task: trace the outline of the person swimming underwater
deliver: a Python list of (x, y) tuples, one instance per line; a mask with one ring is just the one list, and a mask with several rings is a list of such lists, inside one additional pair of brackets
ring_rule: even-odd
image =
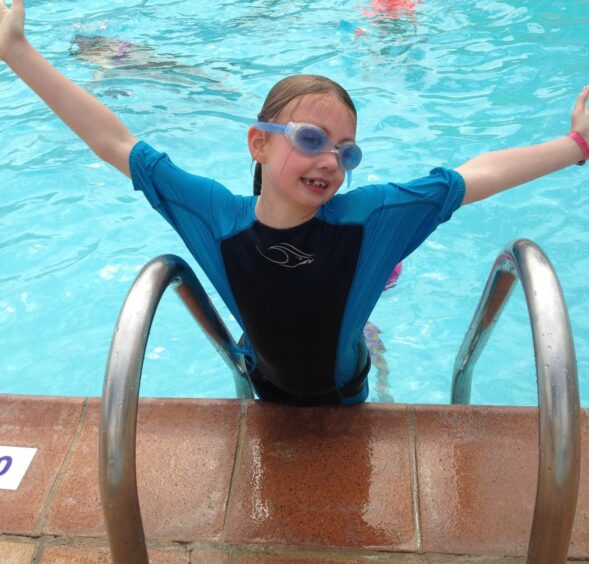
[[(114, 78), (143, 78), (147, 77), (162, 83), (171, 82), (193, 86), (197, 85), (202, 88), (222, 89), (224, 93), (231, 97), (231, 92), (225, 91), (222, 80), (226, 74), (219, 79), (213, 78), (197, 67), (179, 63), (173, 56), (159, 55), (154, 49), (148, 46), (130, 42), (119, 38), (102, 35), (93, 35), (77, 34), (72, 38), (69, 51), (71, 55), (75, 58), (100, 68), (93, 75), (94, 80), (100, 80)], [(128, 96), (129, 92), (116, 90)]]
[(372, 0), (368, 7), (364, 10), (364, 14), (368, 17), (373, 18), (396, 19), (406, 18), (407, 19), (412, 19), (415, 15), (417, 5), (422, 3), (422, 0)]

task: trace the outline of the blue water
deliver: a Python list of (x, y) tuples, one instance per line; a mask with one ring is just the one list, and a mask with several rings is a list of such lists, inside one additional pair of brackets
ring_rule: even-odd
[[(168, 153), (180, 165), (196, 173), (213, 176), (237, 193), (248, 194), (252, 183), (245, 135), (269, 88), (283, 75), (302, 72), (328, 75), (348, 88), (359, 109), (358, 141), (366, 158), (354, 176), (355, 183), (402, 181), (424, 174), (435, 165), (456, 166), (483, 151), (539, 142), (567, 133), (572, 102), (587, 79), (587, 4), (582, 0), (556, 4), (545, 1), (423, 1), (413, 17), (384, 21), (367, 18), (357, 0), (324, 2), (263, 0), (215, 2), (205, 8), (191, 1), (27, 2), (28, 38), (55, 66), (112, 108), (135, 134)], [(121, 305), (134, 276), (145, 262), (162, 253), (177, 253), (195, 264), (175, 234), (120, 174), (97, 160), (7, 68), (0, 68), (0, 393), (100, 395), (111, 334)], [(381, 328), (390, 372), (390, 392), (397, 402), (448, 403), (453, 361), (495, 257), (507, 243), (522, 236), (534, 240), (545, 250), (557, 270), (568, 304), (576, 343), (582, 403), (589, 406), (589, 254), (589, 196), (587, 167), (573, 167), (460, 211), (407, 260), (398, 287), (384, 294), (371, 319)], [(141, 391), (146, 396), (233, 397), (230, 374), (172, 292), (165, 295), (150, 336)], [(537, 397), (530, 326), (522, 292), (518, 286), (477, 366), (472, 402), (490, 404), (534, 405)], [(135, 69), (102, 69), (99, 64), (72, 56), (71, 41), (76, 34), (101, 35), (149, 48)], [(236, 337), (240, 331), (208, 282), (204, 283)], [(384, 399), (374, 391), (370, 400)]]

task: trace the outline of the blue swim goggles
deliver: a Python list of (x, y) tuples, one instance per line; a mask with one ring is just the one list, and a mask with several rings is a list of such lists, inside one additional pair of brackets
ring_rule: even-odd
[(362, 157), (362, 152), (359, 146), (352, 142), (346, 142), (339, 145), (335, 145), (324, 130), (317, 126), (311, 124), (290, 122), (285, 125), (269, 122), (262, 122), (258, 121), (253, 126), (262, 131), (279, 133), (288, 138), (296, 149), (303, 153), (310, 155), (315, 155), (324, 152), (331, 152), (336, 154), (339, 167), (348, 173), (360, 164)]

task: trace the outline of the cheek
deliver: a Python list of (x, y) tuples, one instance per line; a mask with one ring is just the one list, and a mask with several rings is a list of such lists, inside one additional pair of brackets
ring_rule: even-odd
[(308, 166), (308, 162), (306, 161), (305, 156), (300, 154), (293, 148), (289, 146), (275, 155), (275, 157), (272, 168), (277, 178), (293, 175), (299, 176), (301, 174), (301, 170)]

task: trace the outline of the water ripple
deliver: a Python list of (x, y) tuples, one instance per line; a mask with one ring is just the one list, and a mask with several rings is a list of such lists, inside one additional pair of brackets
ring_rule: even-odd
[[(359, 109), (359, 137), (366, 159), (353, 177), (359, 182), (405, 181), (441, 164), (456, 165), (486, 150), (537, 142), (566, 133), (572, 101), (588, 77), (582, 62), (589, 54), (585, 31), (589, 20), (584, 3), (516, 2), (509, 0), (424, 1), (411, 18), (369, 18), (356, 0), (330, 2), (254, 0), (248, 3), (223, 0), (206, 6), (186, 0), (132, 0), (122, 5), (66, 0), (58, 4), (35, 3), (27, 8), (27, 29), (33, 43), (60, 69), (111, 107), (135, 133), (170, 153), (174, 160), (197, 174), (212, 174), (237, 193), (250, 193), (251, 181), (245, 135), (275, 79), (298, 71), (330, 75), (349, 89)], [(81, 396), (99, 392), (104, 358), (117, 313), (135, 268), (154, 256), (172, 251), (191, 259), (169, 226), (110, 167), (101, 164), (5, 66), (0, 67), (0, 171), (0, 238), (2, 339), (8, 345), (0, 353), (0, 392), (17, 392), (14, 369), (36, 387), (40, 374), (47, 374), (59, 394), (65, 387)], [(589, 403), (589, 344), (587, 273), (589, 202), (584, 171), (572, 168), (459, 212), (408, 259), (398, 287), (383, 298), (372, 316), (383, 332), (396, 400), (426, 402), (448, 397), (450, 367), (493, 260), (504, 243), (524, 235), (540, 242), (556, 265), (571, 311), (584, 403)], [(477, 400), (488, 402), (526, 402), (534, 388), (533, 367), (529, 330), (523, 297), (515, 296), (480, 362), (481, 383), (476, 386)], [(177, 374), (179, 364), (188, 368), (182, 389), (169, 389), (172, 395), (210, 394), (194, 388), (194, 347), (194, 325), (171, 307), (162, 313), (156, 347), (176, 351), (172, 338), (191, 345), (176, 358), (172, 354), (160, 355), (157, 369)], [(127, 42), (150, 56), (125, 69), (75, 56), (70, 44), (76, 34)], [(231, 395), (231, 382), (224, 370), (205, 358), (197, 368)], [(519, 343), (512, 351), (500, 346), (507, 340)], [(513, 366), (524, 376), (513, 383)], [(67, 359), (59, 350), (80, 351)], [(28, 286), (26, 301), (21, 296), (24, 280)], [(116, 277), (100, 277), (116, 268)]]

